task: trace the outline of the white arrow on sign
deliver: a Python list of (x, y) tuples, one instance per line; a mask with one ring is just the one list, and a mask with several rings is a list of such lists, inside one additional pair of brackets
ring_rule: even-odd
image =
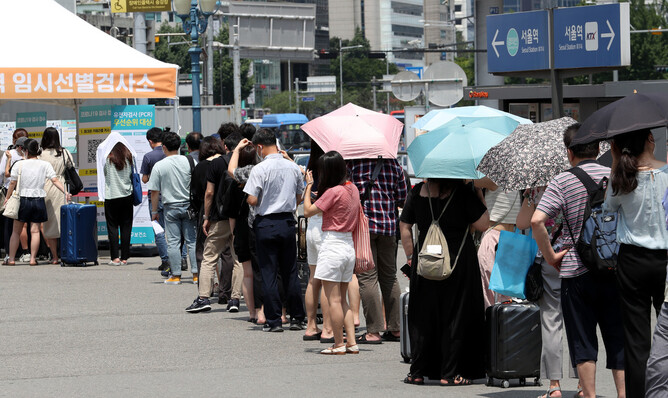
[(606, 20), (610, 32), (601, 34), (601, 38), (610, 38), (607, 48), (607, 51), (609, 51), (612, 43), (614, 39), (615, 35), (613, 28), (612, 28), (610, 23), (609, 20)]
[(498, 45), (503, 45), (506, 43), (503, 41), (498, 41), (496, 40), (499, 32), (499, 30), (497, 29), (494, 36), (492, 43), (491, 43), (497, 57), (497, 58), (501, 57), (499, 55), (499, 53), (496, 47)]

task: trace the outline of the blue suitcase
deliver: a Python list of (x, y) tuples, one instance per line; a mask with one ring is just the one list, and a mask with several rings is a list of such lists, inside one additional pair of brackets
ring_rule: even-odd
[(95, 205), (86, 205), (73, 203), (61, 206), (61, 266), (85, 266), (91, 263), (98, 265), (96, 235), (97, 237), (97, 210)]

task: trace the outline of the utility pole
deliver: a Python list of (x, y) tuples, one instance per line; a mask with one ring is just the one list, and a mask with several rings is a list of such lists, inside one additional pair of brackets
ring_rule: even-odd
[[(134, 13), (133, 40), (133, 46), (135, 49), (143, 54), (147, 53), (146, 26), (145, 18), (145, 14), (141, 12)], [(138, 98), (136, 103), (140, 105), (148, 105), (148, 98)]]
[(238, 32), (239, 27), (238, 24), (239, 22), (237, 17), (237, 25), (234, 25), (233, 29), (234, 33), (233, 42), (233, 71), (234, 93), (234, 106), (235, 112), (234, 119), (236, 124), (239, 125), (241, 124), (241, 96), (240, 61), (239, 35)]
[[(388, 91), (386, 94), (386, 98), (387, 114), (389, 115), (391, 111), (390, 106), (390, 94)], [(389, 75), (389, 54), (386, 53), (386, 75)]]
[(343, 91), (342, 70), (342, 59), (343, 55), (342, 46), (342, 41), (343, 40), (339, 39), (339, 50), (340, 70), (340, 79), (339, 83), (340, 89), (340, 106), (343, 106)]

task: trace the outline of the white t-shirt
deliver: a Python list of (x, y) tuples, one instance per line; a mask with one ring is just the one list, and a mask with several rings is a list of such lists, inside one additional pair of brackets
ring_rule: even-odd
[[(2, 159), (0, 162), (0, 180), (3, 184), (5, 188), (8, 188), (11, 179), (3, 177), (6, 169), (7, 157), (5, 153), (2, 153)], [(10, 149), (11, 157), (11, 162), (10, 167), (19, 160), (22, 160), (23, 158), (17, 151), (16, 149)]]
[(19, 195), (22, 197), (45, 197), (46, 193), (44, 187), (46, 179), (51, 179), (56, 177), (55, 171), (50, 163), (39, 159), (28, 159), (21, 161), (12, 168), (11, 177), (11, 181), (17, 181), (20, 172), (21, 178), (19, 185)]

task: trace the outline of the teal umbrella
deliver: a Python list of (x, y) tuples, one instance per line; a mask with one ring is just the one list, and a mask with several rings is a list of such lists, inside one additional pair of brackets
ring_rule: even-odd
[(513, 131), (519, 122), (503, 124), (499, 124), (490, 119), (481, 119), (464, 126), (450, 123), (415, 138), (407, 150), (410, 161), (417, 177), (424, 178), (443, 178), (476, 179), (483, 178), (484, 174), (476, 170), (480, 161), (489, 149), (500, 142)]
[(467, 106), (465, 107), (458, 107), (434, 110), (429, 112), (412, 125), (413, 128), (422, 130), (431, 131), (448, 123), (457, 118), (471, 118), (475, 120), (486, 118), (493, 118), (504, 117), (516, 121), (521, 124), (531, 124), (532, 121), (506, 112), (484, 106)]

